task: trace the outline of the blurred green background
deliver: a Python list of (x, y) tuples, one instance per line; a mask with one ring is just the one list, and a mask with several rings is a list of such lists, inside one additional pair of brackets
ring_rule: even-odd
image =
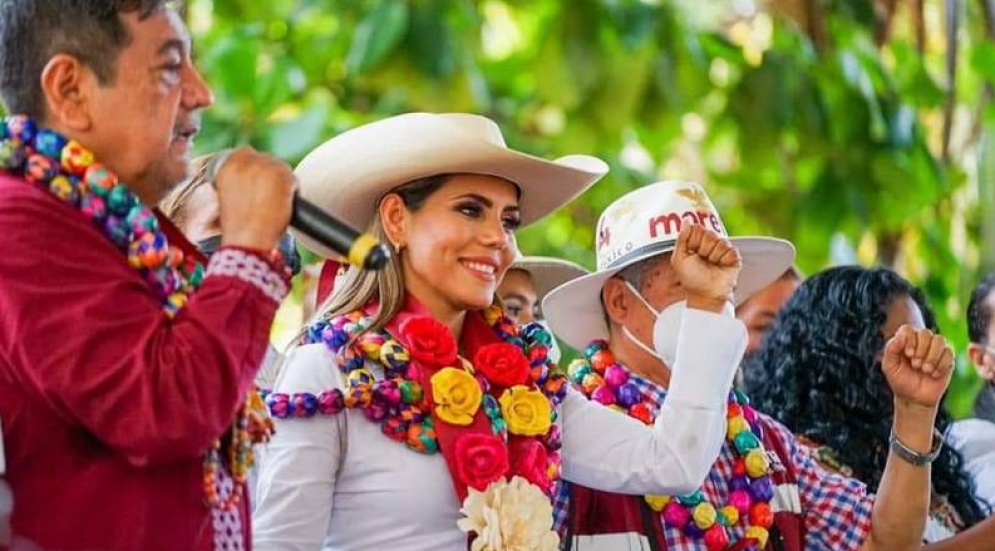
[[(582, 198), (519, 236), (523, 252), (559, 256), (593, 267), (593, 228), (601, 208), (629, 189), (661, 179), (688, 179), (705, 183), (732, 233), (781, 236), (797, 244), (800, 267), (808, 274), (835, 263), (881, 264), (893, 267), (927, 291), (945, 333), (962, 352), (966, 345), (965, 306), (972, 286), (995, 262), (995, 160), (993, 86), (995, 75), (995, 0), (712, 0), (342, 0), (191, 0), (185, 7), (200, 66), (216, 92), (216, 104), (205, 116), (200, 153), (247, 142), (293, 163), (320, 142), (355, 125), (407, 110), (480, 112), (500, 122), (510, 145), (546, 157), (582, 152), (600, 156), (612, 165), (611, 175)], [(951, 392), (954, 414), (965, 415), (980, 382), (962, 358)], [(279, 340), (300, 322), (300, 292), (283, 308), (274, 339)]]

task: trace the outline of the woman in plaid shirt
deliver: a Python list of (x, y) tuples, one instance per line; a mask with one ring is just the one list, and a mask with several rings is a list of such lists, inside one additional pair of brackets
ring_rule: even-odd
[[(746, 363), (746, 387), (758, 407), (783, 422), (825, 468), (860, 480), (875, 489), (880, 484), (886, 460), (889, 422), (892, 412), (892, 392), (878, 365), (882, 347), (902, 323), (918, 320), (935, 332), (935, 319), (921, 292), (893, 271), (884, 268), (872, 269), (846, 265), (819, 273), (803, 285), (781, 311), (758, 353)], [(984, 521), (986, 515), (976, 498), (961, 456), (953, 445), (946, 445), (933, 464), (930, 516), (923, 538), (927, 543), (950, 539), (960, 550), (991, 549), (995, 538), (995, 518)], [(950, 415), (940, 408), (936, 421), (936, 428), (944, 433), (951, 424)], [(956, 535), (978, 524), (974, 538)], [(971, 540), (983, 536), (986, 541), (982, 547), (971, 547)]]

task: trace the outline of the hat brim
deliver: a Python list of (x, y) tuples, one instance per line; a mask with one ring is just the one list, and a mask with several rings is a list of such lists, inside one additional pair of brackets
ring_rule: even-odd
[[(643, 256), (634, 258), (622, 265), (575, 279), (564, 284), (551, 291), (543, 301), (542, 309), (552, 331), (555, 335), (575, 349), (582, 350), (594, 339), (608, 339), (609, 335), (601, 300), (602, 287), (607, 280), (625, 268), (641, 260), (672, 251), (672, 247), (667, 249), (649, 252)], [(791, 243), (782, 239), (759, 237), (737, 237), (729, 239), (739, 250), (743, 263), (734, 297), (735, 303), (739, 305), (755, 293), (775, 281), (791, 267), (795, 257), (795, 249)]]
[[(385, 135), (366, 142), (364, 147), (335, 148), (334, 155), (342, 161), (329, 162), (333, 150), (323, 153), (322, 148), (333, 145), (331, 141), (316, 149), (295, 170), (300, 180), (300, 195), (356, 229), (365, 230), (371, 222), (379, 199), (390, 191), (408, 182), (437, 175), (466, 173), (496, 176), (516, 184), (521, 192), (520, 208), (523, 227), (538, 220), (577, 197), (607, 173), (608, 165), (594, 156), (572, 155), (550, 161), (494, 144), (462, 131), (454, 125), (438, 124), (436, 134), (415, 139)], [(294, 234), (309, 250), (329, 258), (335, 253), (298, 231)]]
[(509, 269), (514, 270), (522, 270), (528, 272), (535, 288), (536, 294), (540, 301), (551, 291), (562, 284), (590, 273), (588, 270), (574, 263), (553, 257), (528, 256), (514, 262)]

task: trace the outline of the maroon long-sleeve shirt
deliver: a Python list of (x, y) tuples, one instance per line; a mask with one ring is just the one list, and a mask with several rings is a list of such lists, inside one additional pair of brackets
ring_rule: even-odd
[[(22, 180), (0, 173), (0, 412), (7, 463), (6, 479), (14, 494), (13, 534), (51, 550), (212, 550), (211, 511), (203, 504), (202, 463), (205, 451), (228, 429), (265, 353), (277, 301), (247, 276), (209, 274), (184, 309), (171, 320), (164, 314), (156, 295), (116, 248), (77, 210)], [(248, 532), (249, 520), (243, 510), (243, 530)]]

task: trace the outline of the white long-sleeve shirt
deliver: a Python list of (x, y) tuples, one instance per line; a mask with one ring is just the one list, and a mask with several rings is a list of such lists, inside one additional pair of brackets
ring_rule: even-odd
[[(348, 410), (335, 416), (278, 420), (276, 433), (262, 457), (254, 517), (254, 546), (258, 551), (325, 550), (374, 551), (467, 551), (467, 536), (457, 528), (460, 504), (442, 454), (422, 455), (387, 437), (359, 411)], [(616, 413), (569, 391), (560, 408), (562, 478), (594, 489), (633, 494), (685, 494), (697, 488), (708, 473), (724, 441), (727, 394), (747, 340), (744, 325), (730, 316), (689, 309), (683, 317), (668, 397), (651, 431), (638, 421)], [(283, 393), (308, 392), (318, 394), (330, 388), (345, 388), (331, 351), (321, 344), (302, 346), (293, 352), (273, 391)], [(382, 370), (374, 369), (375, 376), (382, 377)]]
[(947, 443), (959, 451), (964, 461), (964, 467), (974, 482), (976, 496), (981, 506), (995, 508), (995, 424), (986, 419), (966, 419), (952, 424)]

